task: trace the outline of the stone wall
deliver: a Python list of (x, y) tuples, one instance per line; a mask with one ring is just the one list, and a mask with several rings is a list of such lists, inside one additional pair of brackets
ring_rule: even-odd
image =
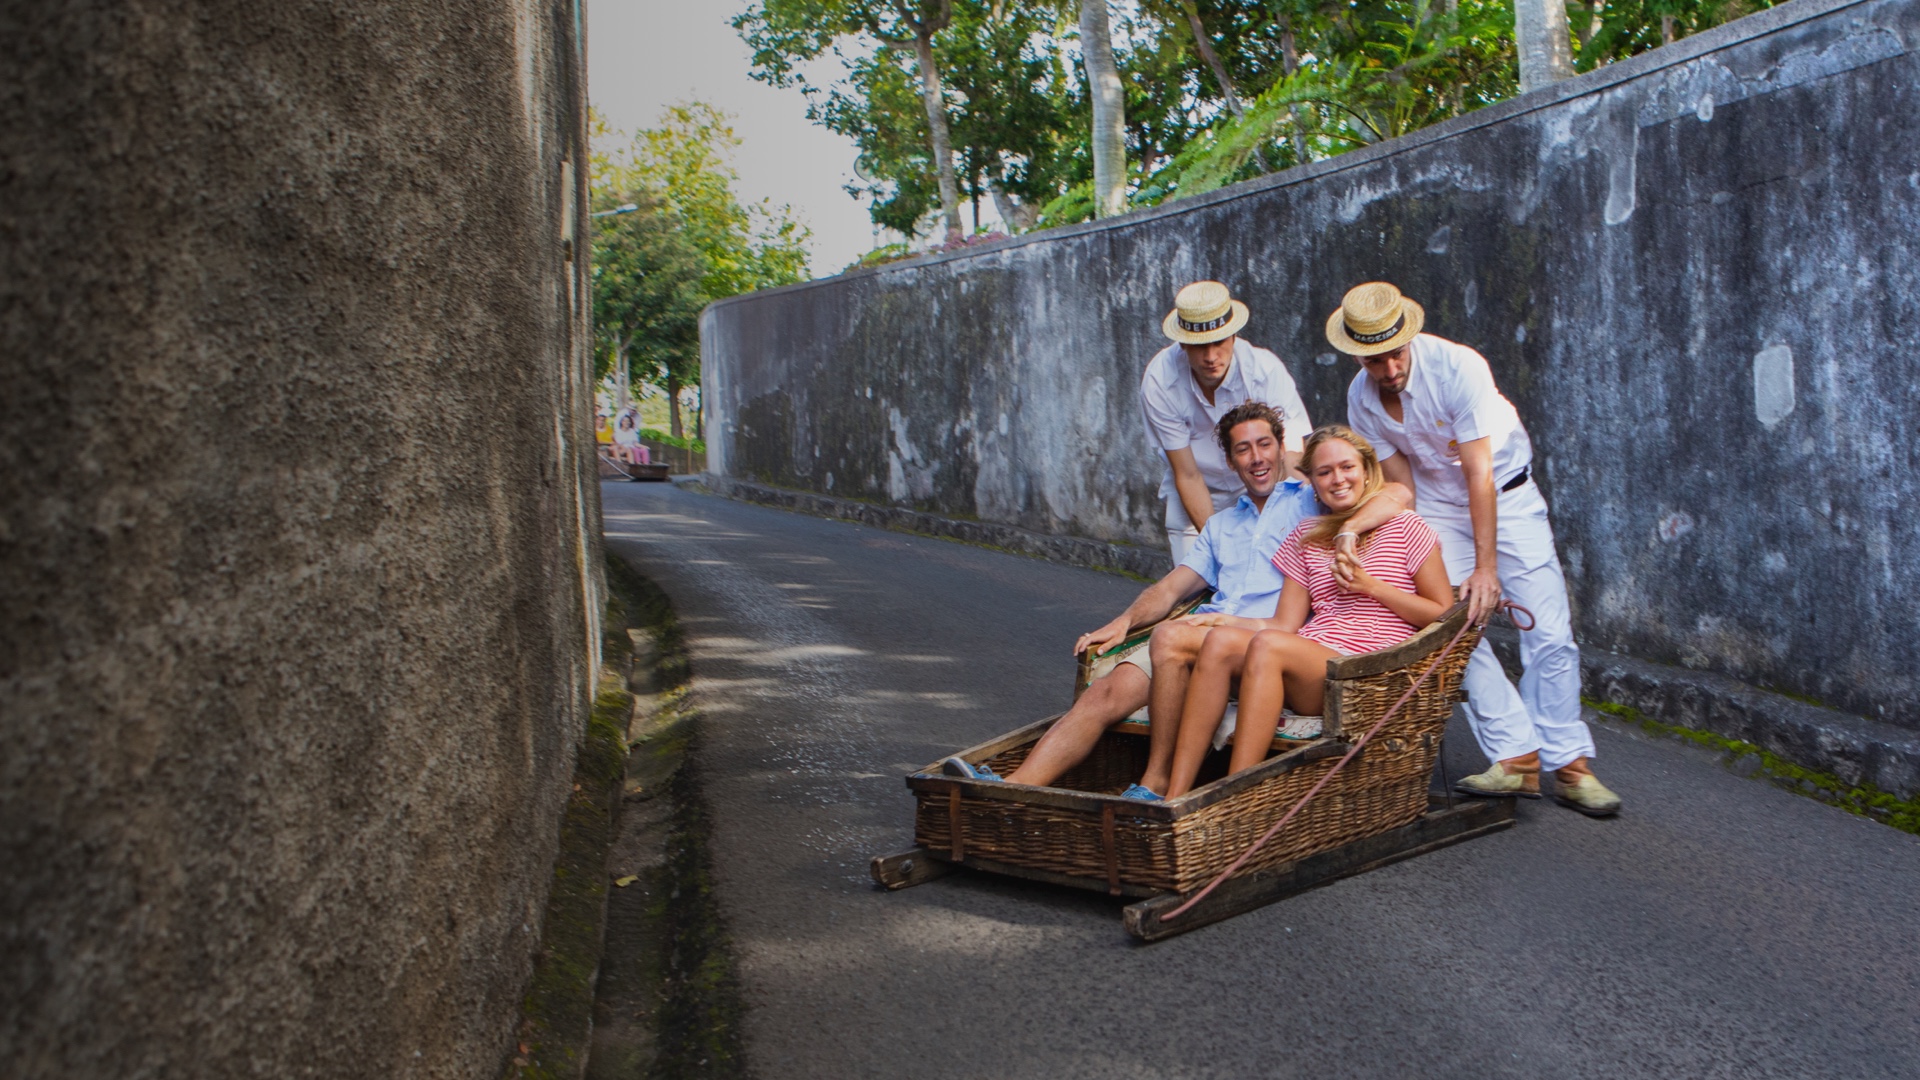
[(581, 267), (569, 259), (581, 219), (585, 100), (580, 7), (574, 0), (4, 2), (0, 9), (0, 555), (0, 1060), (8, 1077), (493, 1076), (506, 1060), (548, 883), (575, 746), (584, 733), (600, 599)]
[(717, 473), (1100, 540), (1158, 543), (1160, 457), (1145, 444), (1137, 383), (1178, 285), (1204, 276), (1226, 281), (1255, 313), (1246, 336), (1287, 359), (1316, 420), (1341, 419), (1352, 366), (1329, 350), (1321, 328), (1348, 285), (1386, 277), (1426, 304), (1430, 331), (1479, 347), (1532, 430), (1585, 643), (1718, 672), (1920, 727), (1920, 681), (1907, 657), (1920, 629), (1920, 529), (1899, 506), (1920, 497), (1911, 419), (1920, 403), (1920, 57), (1920, 6), (1912, 0), (1798, 0), (1678, 44), (1380, 146), (1161, 208), (715, 304), (703, 320), (710, 455)]

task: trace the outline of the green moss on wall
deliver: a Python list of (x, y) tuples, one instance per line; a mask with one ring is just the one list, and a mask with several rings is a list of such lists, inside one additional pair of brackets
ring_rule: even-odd
[(1857, 815), (1867, 817), (1910, 833), (1920, 834), (1920, 800), (1905, 800), (1869, 785), (1850, 785), (1837, 777), (1801, 766), (1754, 744), (1713, 733), (1658, 721), (1629, 706), (1583, 697), (1584, 703), (1600, 712), (1635, 725), (1648, 733), (1690, 743), (1723, 754), (1723, 764), (1743, 773), (1764, 775), (1777, 786), (1817, 799)]
[[(689, 708), (685, 641), (665, 593), (616, 558), (608, 558), (607, 577), (612, 595), (606, 614), (602, 653), (606, 667), (580, 752), (534, 976), (526, 996), (518, 1044), (506, 1075), (517, 1080), (555, 1080), (583, 1075), (649, 1078), (744, 1076), (741, 1000), (728, 939), (713, 890), (707, 813), (688, 757), (699, 719)], [(616, 820), (622, 794), (652, 799), (664, 796), (672, 811), (664, 826), (664, 860), (609, 896), (608, 856), (618, 829), (647, 827)], [(644, 1021), (652, 1037), (595, 1045), (596, 998), (606, 994), (658, 1003)], [(657, 643), (650, 682), (657, 692), (644, 701), (639, 724), (627, 680), (633, 641), (628, 630), (641, 630)]]

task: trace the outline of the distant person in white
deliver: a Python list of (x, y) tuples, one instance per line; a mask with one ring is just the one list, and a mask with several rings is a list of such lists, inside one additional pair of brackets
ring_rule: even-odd
[(1181, 564), (1206, 521), (1216, 512), (1234, 504), (1246, 490), (1215, 438), (1216, 423), (1233, 407), (1249, 401), (1265, 401), (1284, 416), (1286, 472), (1296, 475), (1303, 437), (1312, 427), (1291, 375), (1274, 353), (1253, 346), (1236, 336), (1249, 320), (1249, 309), (1218, 282), (1204, 281), (1186, 285), (1176, 296), (1175, 309), (1163, 319), (1163, 333), (1175, 342), (1149, 360), (1141, 385), (1141, 403), (1148, 433), (1154, 447), (1165, 455), (1168, 465), (1158, 493), (1165, 503), (1165, 525), (1175, 567)]
[(1617, 814), (1621, 802), (1589, 769), (1595, 746), (1581, 715), (1579, 662), (1565, 586), (1544, 499), (1531, 478), (1531, 443), (1511, 403), (1497, 391), (1487, 360), (1473, 349), (1422, 332), (1424, 310), (1389, 283), (1374, 282), (1352, 288), (1327, 323), (1327, 339), (1362, 365), (1348, 390), (1348, 425), (1375, 443), (1386, 478), (1413, 487), (1417, 511), (1439, 536), (1448, 575), (1476, 621), (1491, 615), (1504, 594), (1533, 613), (1535, 627), (1519, 635), (1524, 672), (1517, 692), (1484, 639), (1471, 657), (1463, 680), (1473, 732), (1492, 767), (1460, 781), (1457, 788), (1473, 795), (1539, 798), (1541, 767), (1555, 771), (1555, 800), (1594, 817)]

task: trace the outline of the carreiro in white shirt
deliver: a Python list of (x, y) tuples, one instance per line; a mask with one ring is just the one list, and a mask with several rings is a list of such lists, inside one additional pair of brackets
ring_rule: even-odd
[(1381, 461), (1405, 453), (1415, 478), (1416, 497), (1421, 508), (1437, 502), (1466, 507), (1469, 493), (1460, 465), (1459, 444), (1485, 438), (1490, 440), (1493, 482), (1498, 489), (1531, 467), (1531, 442), (1512, 404), (1497, 390), (1487, 360), (1472, 348), (1422, 332), (1413, 339), (1407, 386), (1400, 394), (1404, 421), (1395, 421), (1385, 410), (1377, 387), (1362, 369), (1348, 387), (1348, 425), (1373, 443)]
[[(1263, 401), (1282, 415), (1284, 421), (1283, 448), (1298, 453), (1312, 425), (1290, 373), (1274, 353), (1238, 339), (1234, 343), (1232, 362), (1211, 403), (1200, 390), (1182, 347), (1174, 343), (1157, 354), (1148, 362), (1141, 386), (1141, 404), (1151, 447), (1162, 453), (1189, 448), (1217, 509), (1233, 502), (1245, 489), (1220, 447), (1214, 430), (1219, 419), (1234, 407), (1248, 401)], [(1165, 470), (1158, 494), (1163, 500), (1178, 498), (1170, 464)]]

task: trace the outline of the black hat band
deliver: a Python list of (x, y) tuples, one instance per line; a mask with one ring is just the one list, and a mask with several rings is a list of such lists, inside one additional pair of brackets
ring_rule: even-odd
[(1400, 318), (1388, 329), (1380, 332), (1369, 334), (1363, 334), (1355, 331), (1353, 327), (1343, 319), (1343, 324), (1349, 337), (1356, 342), (1363, 344), (1375, 344), (1389, 339), (1398, 334), (1403, 328), (1406, 322), (1404, 311)]
[(1182, 330), (1192, 333), (1201, 333), (1217, 329), (1227, 324), (1232, 320), (1234, 314), (1233, 307), (1229, 305), (1227, 312), (1219, 317), (1205, 322), (1197, 323), (1176, 316), (1178, 324)]

